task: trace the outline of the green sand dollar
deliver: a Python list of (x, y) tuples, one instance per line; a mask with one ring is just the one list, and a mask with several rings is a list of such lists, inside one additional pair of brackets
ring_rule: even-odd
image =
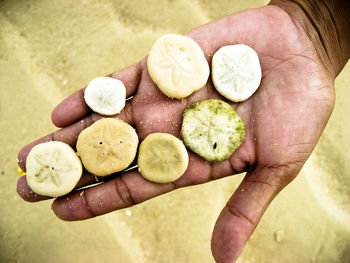
[(223, 101), (215, 99), (210, 99), (194, 103), (187, 108), (184, 113), (181, 134), (184, 141), (185, 145), (204, 159), (210, 162), (219, 162), (228, 159), (237, 148), (241, 145), (245, 138), (245, 125), (242, 120), (229, 104)]

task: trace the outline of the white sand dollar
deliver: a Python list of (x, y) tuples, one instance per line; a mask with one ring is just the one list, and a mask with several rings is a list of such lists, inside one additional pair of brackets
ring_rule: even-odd
[(78, 152), (84, 166), (90, 173), (99, 176), (106, 176), (123, 170), (129, 166), (135, 158), (138, 144), (138, 137), (134, 128), (127, 123), (118, 118), (102, 118), (94, 123), (79, 134), (76, 146)]
[(212, 78), (214, 86), (219, 93), (226, 98), (234, 102), (239, 102), (248, 99), (258, 88), (260, 84), (262, 74), (259, 59), (257, 54), (253, 49), (246, 45), (240, 44), (235, 45), (223, 46), (214, 54), (212, 61)]
[(159, 183), (166, 183), (174, 181), (183, 175), (187, 168), (189, 160), (187, 151), (182, 141), (170, 134), (164, 133), (154, 133), (147, 136), (140, 145), (138, 160), (138, 168), (143, 177), (151, 181)]
[(241, 145), (245, 138), (245, 124), (229, 104), (223, 101), (215, 99), (206, 100), (197, 102), (189, 106), (184, 113), (181, 135), (184, 141), (185, 145), (204, 159), (210, 162), (216, 162), (223, 161), (230, 157), (233, 152)]
[(90, 82), (85, 90), (84, 94), (84, 98), (86, 103), (93, 111), (98, 113), (104, 115), (110, 116), (119, 113), (123, 109), (125, 105), (126, 95), (126, 89), (122, 81), (114, 78), (106, 77), (97, 77)]
[(27, 181), (30, 188), (36, 193), (41, 195), (55, 197), (65, 195), (72, 191), (78, 182), (82, 174), (82, 165), (79, 158), (70, 146), (62, 142), (56, 141), (51, 141), (49, 142), (39, 144), (32, 148), (27, 157), (26, 164)]
[(152, 79), (163, 93), (168, 97), (180, 99), (188, 96), (205, 85), (209, 76), (209, 67), (202, 50), (196, 42), (190, 38), (185, 36), (173, 34), (167, 34), (156, 40), (152, 47), (147, 60), (148, 70)]

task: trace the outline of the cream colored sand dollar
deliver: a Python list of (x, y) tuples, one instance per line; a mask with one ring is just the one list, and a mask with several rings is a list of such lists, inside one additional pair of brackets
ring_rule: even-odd
[(122, 81), (114, 78), (106, 77), (97, 77), (90, 82), (85, 90), (84, 94), (84, 98), (86, 103), (93, 111), (103, 115), (113, 115), (119, 113), (123, 109), (125, 105), (126, 95), (126, 89)]
[(168, 34), (159, 38), (153, 45), (149, 54), (147, 62), (149, 73), (152, 79), (163, 93), (168, 97), (180, 99), (188, 96), (205, 85), (209, 76), (209, 67), (202, 50), (196, 42), (190, 38), (185, 36), (173, 34)]
[(183, 175), (187, 168), (189, 160), (187, 151), (182, 141), (170, 134), (164, 133), (154, 133), (147, 136), (140, 145), (138, 159), (138, 168), (143, 177), (151, 181), (159, 183), (166, 183), (174, 181)]
[(212, 61), (212, 77), (213, 83), (217, 91), (223, 96), (229, 100), (236, 102), (244, 101), (250, 97), (258, 88), (260, 84), (262, 74), (259, 59), (257, 54), (253, 49), (246, 45), (240, 44), (232, 45), (221, 47), (214, 55)]
[(133, 127), (118, 118), (104, 118), (97, 121), (79, 134), (76, 147), (85, 168), (91, 173), (98, 176), (105, 176), (123, 170), (129, 166), (134, 159), (136, 154), (138, 143), (138, 137)]
[(186, 146), (187, 146), (194, 152), (209, 162), (216, 162), (225, 160), (230, 157), (233, 152), (239, 147), (244, 140), (245, 136), (245, 124), (229, 104), (223, 101), (215, 99), (210, 99), (194, 103), (185, 110), (184, 114), (181, 135)]
[(56, 141), (51, 141), (49, 142), (39, 144), (32, 148), (26, 159), (26, 167), (27, 181), (29, 186), (35, 193), (46, 196), (55, 197), (65, 195), (72, 191), (78, 182), (82, 174), (82, 165), (79, 158), (70, 146), (62, 142)]

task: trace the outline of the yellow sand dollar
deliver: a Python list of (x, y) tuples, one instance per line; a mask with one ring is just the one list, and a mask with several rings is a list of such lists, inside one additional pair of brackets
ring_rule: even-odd
[(159, 183), (165, 183), (174, 181), (183, 175), (187, 168), (189, 159), (187, 151), (182, 141), (170, 134), (164, 133), (154, 133), (147, 136), (140, 145), (138, 160), (138, 168), (143, 177), (151, 181)]
[(136, 154), (138, 143), (138, 137), (133, 127), (118, 118), (104, 118), (99, 120), (81, 132), (78, 138), (76, 147), (85, 168), (91, 173), (98, 176), (105, 176), (123, 170), (129, 166), (134, 159)]
[(209, 76), (209, 66), (206, 60), (203, 52), (199, 45), (195, 41), (188, 37), (174, 34), (168, 34), (159, 38), (153, 45), (149, 54), (147, 62), (149, 73), (152, 79), (163, 93), (168, 97), (180, 99), (188, 96), (205, 85)]
[(41, 195), (55, 197), (65, 195), (72, 191), (78, 182), (82, 174), (82, 165), (79, 158), (70, 146), (62, 142), (56, 141), (51, 141), (49, 142), (39, 144), (32, 148), (32, 149), (28, 155), (26, 162), (26, 167), (27, 181), (30, 188), (36, 193)]

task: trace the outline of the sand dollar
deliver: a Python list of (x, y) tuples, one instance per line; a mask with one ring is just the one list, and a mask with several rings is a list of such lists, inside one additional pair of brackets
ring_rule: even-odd
[(68, 145), (62, 142), (56, 141), (49, 141), (51, 142), (42, 143), (33, 147), (29, 153), (26, 160), (26, 171), (28, 184), (34, 192), (41, 195), (55, 197), (65, 195), (72, 191), (78, 182), (82, 174), (82, 165), (80, 160), (72, 148)]
[(217, 91), (223, 96), (229, 100), (236, 102), (244, 101), (250, 97), (259, 87), (262, 75), (259, 59), (257, 53), (249, 46), (241, 44), (231, 45), (221, 47), (214, 55), (212, 61), (212, 77), (213, 83)]
[(230, 157), (233, 152), (241, 145), (245, 138), (245, 124), (229, 104), (223, 101), (215, 99), (210, 99), (208, 100), (200, 101), (192, 104), (184, 111), (183, 122), (181, 130), (181, 135), (184, 141), (185, 145), (204, 159), (210, 162), (216, 162), (225, 160)]
[(198, 44), (190, 38), (185, 36), (173, 34), (168, 34), (159, 38), (153, 45), (149, 54), (147, 62), (149, 73), (152, 79), (163, 93), (168, 97), (180, 99), (188, 96), (205, 85), (209, 76), (209, 67), (203, 52)]
[(187, 168), (189, 160), (187, 151), (182, 141), (170, 134), (164, 133), (154, 133), (147, 136), (140, 145), (138, 159), (138, 164), (139, 170), (143, 177), (151, 181), (159, 183), (165, 183), (174, 181), (183, 175)]
[(93, 111), (103, 115), (113, 115), (119, 113), (123, 109), (125, 105), (126, 95), (126, 89), (122, 81), (114, 78), (106, 77), (97, 77), (90, 82), (86, 88), (84, 92), (84, 98), (86, 103)]
[(81, 132), (78, 138), (76, 147), (85, 168), (91, 173), (98, 176), (105, 176), (123, 170), (129, 166), (134, 159), (136, 154), (138, 143), (138, 137), (133, 127), (118, 118), (104, 118), (99, 120)]

